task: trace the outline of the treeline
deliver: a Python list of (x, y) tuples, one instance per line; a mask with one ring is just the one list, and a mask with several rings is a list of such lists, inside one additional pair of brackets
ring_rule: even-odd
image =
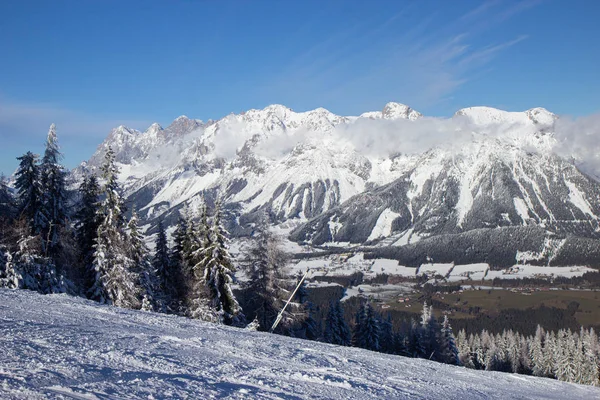
[(587, 272), (579, 276), (570, 277), (558, 276), (552, 277), (551, 279), (543, 278), (537, 278), (525, 277), (517, 279), (509, 279), (495, 278), (491, 281), (492, 286), (503, 287), (547, 287), (550, 283), (553, 286), (573, 286), (589, 288), (600, 288), (600, 273), (596, 272)]
[(424, 358), (474, 369), (515, 373), (556, 379), (569, 382), (599, 386), (600, 348), (599, 338), (593, 328), (576, 333), (568, 329), (560, 329), (556, 331), (546, 331), (538, 325), (535, 334), (526, 336), (511, 330), (505, 330), (497, 334), (482, 329), (479, 333), (467, 334), (465, 330), (461, 329), (455, 339), (447, 316), (445, 314), (441, 323), (434, 317), (432, 307), (425, 304), (419, 322), (412, 319), (403, 320), (400, 324), (396, 321), (397, 329), (393, 329), (390, 317), (385, 318), (371, 308), (367, 301), (361, 304), (355, 318), (355, 324), (349, 329), (343, 311), (339, 302), (333, 302), (327, 317), (322, 341), (340, 345), (355, 346), (377, 351), (411, 357)]
[(569, 330), (547, 331), (538, 326), (534, 336), (524, 336), (507, 329), (503, 333), (494, 335), (485, 330), (478, 334), (471, 334), (467, 336), (464, 330), (460, 330), (457, 336), (457, 344), (461, 364), (469, 368), (493, 371), (501, 371), (552, 378), (569, 382), (599, 386), (599, 374), (600, 352), (599, 338), (593, 329), (586, 330), (582, 328), (578, 334)]

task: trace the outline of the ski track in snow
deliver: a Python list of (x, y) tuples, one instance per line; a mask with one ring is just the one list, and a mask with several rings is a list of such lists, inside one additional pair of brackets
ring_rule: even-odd
[(32, 292), (0, 289), (0, 399), (121, 399), (125, 398), (284, 399), (585, 399), (600, 398), (600, 389), (550, 380), (495, 372), (483, 372), (421, 360), (389, 355), (220, 326), (173, 316), (119, 309), (64, 295), (43, 296)]

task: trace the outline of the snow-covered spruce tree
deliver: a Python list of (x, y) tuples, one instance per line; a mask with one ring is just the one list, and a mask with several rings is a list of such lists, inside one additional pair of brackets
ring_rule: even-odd
[(584, 360), (582, 370), (581, 383), (590, 385), (599, 386), (600, 384), (600, 347), (598, 337), (592, 327), (589, 331), (585, 331), (582, 329), (580, 336), (582, 343), (583, 358)]
[(141, 309), (145, 311), (153, 311), (164, 312), (165, 308), (164, 296), (161, 291), (156, 272), (149, 258), (149, 251), (144, 242), (144, 238), (139, 230), (137, 213), (134, 208), (127, 226), (127, 242), (128, 256), (131, 261), (131, 265), (130, 269), (138, 278), (137, 285), (139, 289), (141, 298)]
[(352, 341), (353, 346), (375, 351), (380, 351), (380, 335), (379, 318), (369, 302), (365, 302), (359, 310), (357, 314), (356, 321), (357, 322), (354, 327)]
[(206, 203), (203, 202), (200, 209), (200, 222), (195, 224), (192, 218), (188, 219), (183, 250), (183, 264), (184, 268), (182, 272), (183, 276), (187, 276), (185, 291), (185, 303), (187, 307), (187, 315), (192, 318), (210, 322), (222, 323), (222, 313), (215, 305), (214, 298), (211, 290), (207, 284), (205, 279), (207, 264), (209, 258), (207, 253), (213, 244)]
[(57, 254), (60, 250), (61, 241), (59, 235), (68, 222), (68, 214), (66, 205), (67, 195), (65, 180), (66, 172), (60, 162), (62, 155), (59, 149), (55, 125), (52, 124), (48, 132), (45, 151), (40, 167), (40, 183), (42, 195), (40, 212), (42, 217), (42, 234), (44, 254), (49, 256), (55, 260), (57, 259)]
[(323, 339), (324, 342), (338, 345), (347, 346), (351, 346), (351, 333), (344, 317), (344, 311), (339, 298), (335, 301), (330, 302), (330, 306), (328, 314), (326, 318)]
[[(248, 282), (245, 286), (246, 299), (245, 309), (250, 318), (255, 317), (259, 323), (259, 330), (268, 331), (272, 326), (289, 295), (283, 284), (284, 280), (283, 270), (287, 262), (287, 255), (280, 248), (279, 240), (268, 230), (266, 222), (263, 216), (256, 225), (252, 243), (245, 255), (245, 263), (247, 264)], [(280, 334), (284, 333), (294, 325), (295, 320), (292, 309), (300, 306), (301, 302), (290, 305), (284, 314), (275, 332)]]
[(447, 315), (444, 315), (444, 319), (442, 324), (441, 331), (439, 347), (441, 353), (439, 359), (443, 363), (455, 365), (460, 365), (459, 354), (454, 335)]
[(12, 256), (6, 247), (0, 244), (0, 288), (16, 289), (19, 288), (21, 278), (15, 269), (12, 259)]
[(18, 200), (18, 214), (19, 218), (23, 218), (27, 221), (29, 228), (28, 235), (36, 235), (41, 233), (43, 225), (43, 219), (40, 211), (42, 203), (42, 194), (40, 182), (40, 175), (38, 161), (38, 155), (28, 152), (22, 156), (17, 158), (20, 162), (16, 173), (15, 188), (17, 192)]
[(520, 336), (511, 330), (507, 330), (509, 331), (504, 331), (503, 336), (505, 336), (505, 350), (508, 364), (510, 365), (510, 372), (517, 373), (524, 373), (525, 369), (522, 363), (521, 356), (521, 349)]
[(93, 268), (94, 249), (99, 223), (99, 211), (100, 201), (99, 203), (100, 188), (97, 179), (94, 175), (85, 175), (79, 189), (80, 201), (75, 215), (76, 225), (76, 240), (79, 254), (78, 261), (82, 268), (81, 274), (82, 280), (82, 288), (86, 294), (92, 286), (95, 280), (95, 272)]
[(456, 342), (459, 353), (459, 363), (464, 366), (468, 368), (476, 369), (474, 358), (475, 357), (473, 347), (474, 337), (473, 333), (467, 336), (465, 330), (461, 329), (458, 334), (456, 338)]
[(24, 226), (22, 234), (18, 242), (18, 249), (13, 258), (13, 264), (19, 280), (19, 288), (33, 290), (43, 294), (58, 293), (65, 293), (67, 284), (66, 286), (63, 276), (56, 271), (56, 267), (51, 259), (41, 255), (42, 250), (39, 236), (26, 235), (29, 228)]
[(544, 340), (544, 345), (541, 366), (541, 376), (556, 378), (554, 371), (555, 367), (554, 357), (557, 351), (557, 345), (556, 334), (552, 331), (546, 333)]
[(117, 179), (119, 170), (115, 164), (114, 153), (110, 147), (106, 153), (104, 163), (101, 168), (102, 176), (104, 183), (102, 191), (104, 198), (98, 211), (99, 222), (94, 249), (93, 265), (95, 273), (95, 279), (90, 292), (90, 298), (105, 303), (125, 308), (140, 308), (136, 275), (131, 269), (132, 262), (128, 255), (127, 242), (124, 218), (124, 207)]
[(188, 273), (192, 269), (187, 264), (186, 250), (189, 239), (187, 235), (188, 224), (187, 215), (184, 214), (179, 216), (173, 236), (173, 245), (170, 252), (170, 262), (169, 269), (171, 272), (168, 276), (170, 279), (168, 286), (174, 289), (173, 290), (168, 308), (173, 312), (180, 315), (187, 315), (187, 311), (186, 300), (188, 296), (188, 283), (190, 279)]
[(202, 251), (204, 258), (199, 264), (204, 268), (204, 275), (203, 280), (208, 290), (210, 308), (219, 316), (219, 322), (227, 325), (242, 326), (245, 324), (245, 317), (231, 287), (235, 270), (232, 259), (228, 250), (228, 233), (225, 229), (222, 223), (222, 209), (219, 201), (217, 202), (211, 226), (209, 232), (210, 243)]
[(576, 339), (571, 331), (560, 329), (557, 335), (557, 343), (558, 345), (556, 349), (554, 361), (554, 372), (557, 379), (562, 381), (575, 382), (576, 379), (578, 366), (576, 361), (577, 359), (577, 354)]

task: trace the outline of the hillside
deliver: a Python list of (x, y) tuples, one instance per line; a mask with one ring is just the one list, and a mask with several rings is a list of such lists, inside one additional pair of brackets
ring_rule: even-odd
[(600, 389), (545, 379), (502, 373), (476, 371), (422, 360), (381, 354), (354, 348), (347, 348), (208, 324), (183, 318), (102, 306), (92, 302), (62, 295), (43, 296), (27, 291), (0, 290), (0, 397), (14, 399), (56, 398), (61, 399), (172, 398), (221, 398), (306, 399), (354, 398), (437, 399), (600, 399)]

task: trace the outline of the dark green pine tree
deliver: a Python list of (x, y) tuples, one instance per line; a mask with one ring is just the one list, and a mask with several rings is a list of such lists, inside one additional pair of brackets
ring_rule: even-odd
[(323, 337), (323, 342), (346, 346), (351, 346), (351, 333), (344, 316), (344, 311), (339, 299), (334, 302), (330, 302), (330, 308), (326, 319)]
[(299, 305), (298, 310), (295, 314), (300, 315), (300, 319), (298, 331), (294, 336), (296, 337), (305, 338), (309, 340), (317, 340), (321, 337), (322, 333), (320, 324), (316, 320), (314, 316), (315, 314), (315, 305), (309, 300), (306, 279), (300, 285), (302, 278), (302, 274), (297, 275), (297, 281), (296, 285), (300, 284), (297, 291), (295, 297), (296, 302)]
[(188, 236), (188, 227), (189, 223), (187, 215), (180, 215), (173, 236), (173, 245), (170, 252), (170, 261), (168, 278), (171, 279), (167, 286), (173, 289), (168, 307), (170, 311), (180, 315), (189, 315), (187, 303), (189, 296), (189, 283), (191, 279), (190, 274), (191, 268), (188, 263), (189, 262), (188, 251), (191, 246), (191, 240)]
[(40, 179), (42, 195), (41, 202), (41, 214), (43, 221), (41, 234), (42, 234), (44, 252), (50, 257), (55, 258), (60, 250), (61, 242), (60, 236), (61, 230), (68, 224), (67, 198), (67, 194), (65, 181), (66, 177), (66, 172), (60, 162), (62, 158), (58, 144), (55, 125), (52, 124), (48, 132), (45, 151), (40, 167)]
[(417, 358), (436, 359), (439, 355), (440, 349), (439, 351), (438, 339), (440, 328), (439, 324), (435, 318), (433, 312), (433, 308), (425, 303), (423, 307), (420, 326), (418, 330), (418, 339)]
[(40, 182), (40, 174), (38, 162), (38, 155), (28, 152), (22, 156), (17, 158), (20, 162), (16, 174), (15, 186), (18, 198), (18, 217), (26, 220), (29, 227), (30, 234), (35, 235), (40, 234), (43, 226), (43, 219), (40, 211), (42, 203), (42, 194)]
[(444, 319), (442, 324), (440, 338), (439, 349), (441, 354), (438, 361), (445, 363), (455, 365), (459, 365), (460, 363), (456, 341), (447, 315), (444, 315)]
[(380, 351), (380, 334), (379, 317), (370, 304), (366, 302), (357, 313), (357, 322), (354, 328), (353, 335), (353, 345), (362, 348), (374, 351)]
[(388, 312), (387, 318), (384, 319), (381, 315), (378, 321), (380, 328), (380, 335), (379, 339), (380, 347), (380, 351), (387, 353), (392, 354), (396, 351), (396, 347), (395, 336), (393, 330), (393, 326), (391, 316)]
[(93, 264), (95, 272), (95, 280), (90, 292), (90, 297), (102, 303), (106, 303), (125, 308), (140, 308), (136, 275), (132, 269), (132, 263), (129, 255), (127, 235), (125, 231), (124, 212), (124, 206), (118, 182), (118, 169), (115, 163), (114, 153), (110, 147), (105, 156), (105, 161), (101, 168), (104, 183), (103, 190), (104, 199), (99, 209), (99, 227), (97, 231)]
[(94, 256), (94, 246), (96, 242), (97, 231), (100, 223), (99, 218), (99, 209), (100, 205), (99, 201), (100, 189), (96, 176), (92, 175), (85, 175), (79, 187), (80, 200), (77, 211), (75, 215), (76, 223), (76, 240), (79, 253), (79, 263), (82, 267), (81, 277), (83, 281), (83, 287), (86, 294), (92, 286), (95, 280), (95, 272), (92, 265)]
[(176, 289), (174, 285), (175, 278), (171, 269), (170, 249), (169, 249), (167, 237), (163, 222), (160, 220), (158, 226), (158, 232), (155, 247), (155, 251), (152, 260), (152, 264), (156, 274), (158, 286), (158, 289), (164, 300), (166, 305), (170, 304), (173, 297), (176, 296)]
[[(245, 255), (249, 280), (245, 287), (245, 291), (247, 299), (245, 305), (249, 315), (256, 319), (259, 324), (259, 330), (269, 331), (285, 303), (287, 291), (282, 286), (283, 279), (282, 271), (287, 261), (287, 256), (280, 248), (278, 240), (268, 229), (264, 216), (262, 216), (256, 225), (252, 244)], [(282, 334), (290, 330), (295, 321), (290, 312), (292, 305), (284, 313), (275, 333)]]
[(139, 231), (138, 216), (134, 208), (127, 226), (128, 230), (127, 242), (128, 256), (131, 262), (130, 270), (138, 277), (137, 285), (139, 288), (141, 299), (141, 309), (147, 311), (164, 311), (164, 298), (161, 293), (159, 284), (156, 272), (149, 258), (149, 251), (144, 241), (144, 235)]
[(213, 219), (209, 232), (210, 244), (203, 249), (204, 260), (200, 263), (204, 268), (204, 281), (209, 293), (209, 304), (211, 308), (219, 317), (220, 322), (227, 325), (242, 326), (245, 324), (245, 317), (231, 287), (235, 270), (228, 248), (228, 233), (224, 227), (222, 221), (222, 210), (219, 202), (216, 203)]

